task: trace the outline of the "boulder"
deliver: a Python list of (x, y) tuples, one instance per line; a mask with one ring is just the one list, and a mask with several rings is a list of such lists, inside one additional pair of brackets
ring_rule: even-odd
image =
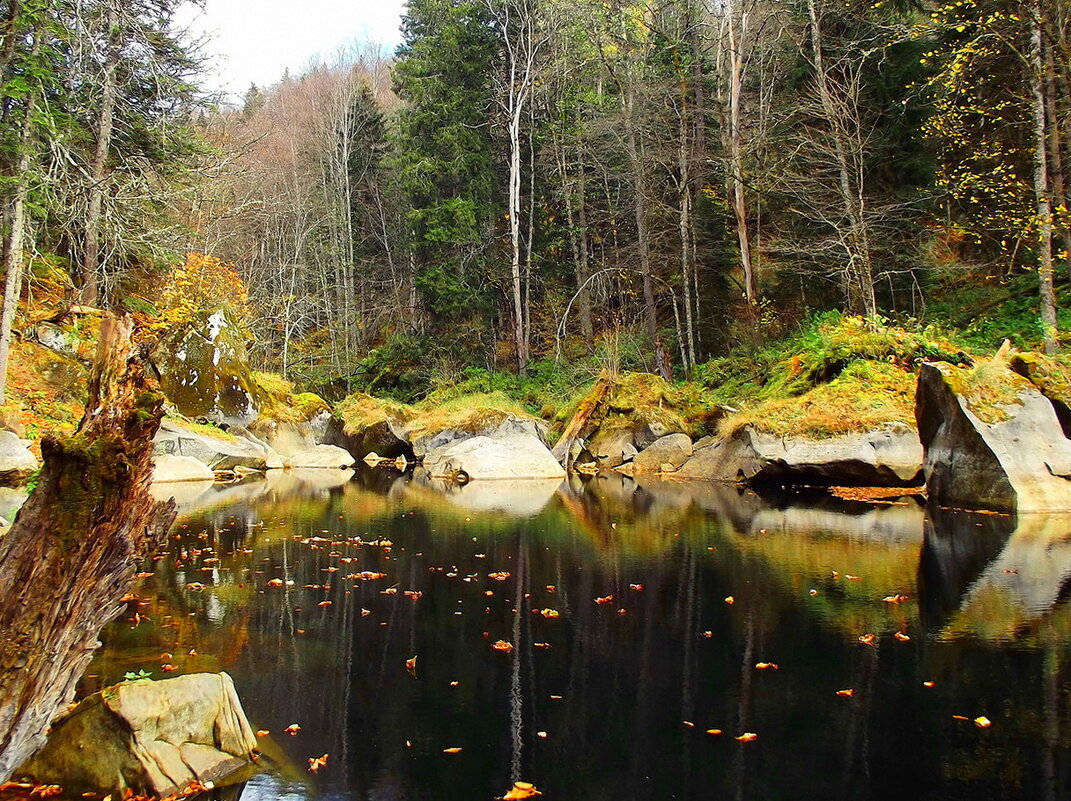
[(0, 486), (19, 486), (25, 483), (38, 468), (38, 461), (28, 447), (28, 443), (20, 438), (13, 432), (6, 430), (0, 430)]
[(322, 468), (339, 469), (352, 467), (356, 462), (352, 455), (345, 450), (336, 446), (328, 445), (318, 445), (311, 449), (292, 455), (286, 460), (287, 466), (295, 469)]
[(428, 474), (437, 478), (460, 478), (464, 480), (518, 478), (560, 479), (567, 475), (543, 440), (544, 429), (536, 421), (511, 416), (485, 434), (461, 436), (457, 431), (444, 432), (426, 441), (427, 450), (423, 462)]
[(192, 418), (206, 417), (216, 423), (247, 425), (258, 418), (257, 391), (248, 362), (247, 349), (248, 337), (242, 326), (228, 311), (220, 309), (192, 323), (164, 341), (156, 351), (162, 386), (167, 397), (183, 415)]
[(628, 428), (611, 428), (607, 430), (601, 429), (593, 436), (588, 445), (588, 450), (598, 465), (603, 468), (612, 468), (632, 460), (638, 452), (632, 430)]
[(905, 424), (891, 424), (882, 430), (837, 436), (819, 440), (781, 438), (746, 426), (712, 444), (697, 450), (675, 475), (679, 477), (759, 484), (806, 485), (909, 486), (921, 483), (923, 451), (917, 434)]
[(393, 458), (400, 456), (413, 457), (413, 449), (409, 442), (405, 422), (390, 416), (348, 432), (344, 422), (337, 417), (332, 416), (327, 424), (323, 439), (325, 443), (341, 447), (361, 460), (370, 453), (375, 453), (384, 457)]
[(247, 437), (233, 436), (216, 436), (195, 431), (171, 420), (164, 419), (155, 438), (155, 455), (169, 455), (193, 457), (213, 470), (233, 469), (239, 466), (260, 470), (282, 467), (282, 459), (265, 444)]
[[(692, 440), (688, 435), (679, 433), (664, 436), (656, 440), (646, 448), (636, 455), (633, 461), (633, 474), (665, 472), (671, 472), (677, 470), (686, 462), (693, 452)], [(662, 469), (668, 465), (669, 470)]]
[(1071, 511), (1071, 441), (1067, 438), (1051, 401), (1025, 380), (1018, 389), (1018, 402), (1002, 407), (1002, 420), (990, 423), (980, 419), (967, 399), (958, 393), (950, 380), (954, 366), (940, 364), (924, 364), (920, 370), (916, 401), (916, 414), (925, 455), (926, 481), (929, 498), (939, 505), (1017, 512)]
[(463, 428), (452, 428), (439, 431), (421, 431), (410, 434), (410, 441), (414, 455), (419, 459), (435, 461), (437, 457), (437, 452), (441, 452), (464, 440), (476, 437), (486, 437), (497, 440), (518, 439), (533, 439), (545, 445), (547, 439), (548, 427), (542, 420), (510, 414), (492, 414), (484, 421), (468, 421)]
[(214, 481), (215, 476), (213, 470), (203, 463), (196, 459), (188, 456), (178, 456), (170, 454), (160, 454), (153, 457), (153, 483), (192, 481)]
[(61, 785), (66, 792), (165, 797), (195, 783), (219, 782), (252, 764), (258, 744), (228, 675), (202, 672), (159, 681), (143, 680), (120, 683), (88, 697), (54, 723), (47, 744), (15, 773), (39, 783)]

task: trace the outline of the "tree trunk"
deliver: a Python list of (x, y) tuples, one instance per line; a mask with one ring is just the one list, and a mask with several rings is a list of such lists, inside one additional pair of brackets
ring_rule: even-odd
[[(36, 104), (36, 93), (32, 92), (28, 96), (19, 138), (19, 156), (14, 178), (16, 183), (11, 212), (11, 228), (4, 252), (4, 290), (2, 310), (0, 310), (0, 405), (6, 403), (6, 384), (13, 324), (20, 296), (23, 274), (24, 250), (23, 243), (27, 221), (26, 205), (29, 187), (29, 171), (31, 160), (30, 141)], [(31, 61), (40, 51), (40, 28), (35, 33)]]
[(100, 629), (123, 609), (121, 599), (130, 587), (140, 563), (149, 556), (175, 515), (173, 503), (160, 504), (150, 494), (153, 440), (162, 416), (163, 398), (145, 371), (145, 360), (130, 342), (130, 322), (105, 319), (85, 413), (77, 433), (67, 438), (46, 437), (42, 442), (44, 464), (37, 486), (0, 544), (0, 586), (6, 590), (0, 609), (0, 781), (7, 779), (44, 741), (49, 724), (57, 712), (72, 699), (77, 682), (92, 656)]
[(1044, 86), (1045, 71), (1042, 38), (1042, 12), (1040, 0), (1034, 0), (1032, 9), (1031, 68), (1032, 97), (1035, 145), (1034, 168), (1034, 186), (1037, 204), (1038, 246), (1038, 269), (1041, 319), (1045, 351), (1050, 354), (1059, 350), (1052, 250), (1052, 213), (1048, 175), (1047, 138)]
[(98, 301), (99, 288), (98, 275), (100, 256), (100, 221), (105, 190), (104, 182), (114, 123), (114, 113), (118, 92), (116, 72), (121, 52), (122, 40), (115, 0), (110, 0), (106, 17), (108, 44), (102, 84), (102, 94), (98, 122), (95, 153), (90, 168), (89, 200), (85, 224), (85, 238), (82, 271), (81, 299), (84, 305), (94, 306)]

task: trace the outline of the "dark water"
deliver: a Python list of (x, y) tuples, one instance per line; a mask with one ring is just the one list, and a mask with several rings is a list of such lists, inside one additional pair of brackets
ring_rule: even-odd
[[(502, 796), (515, 780), (534, 782), (548, 800), (1065, 798), (1068, 790), (1071, 615), (1064, 590), (1071, 571), (1071, 518), (1014, 518), (925, 511), (915, 503), (873, 506), (814, 497), (768, 499), (727, 487), (600, 478), (585, 482), (472, 485), (450, 495), (382, 471), (339, 484), (323, 471), (306, 483), (291, 475), (179, 499), (186, 507), (163, 557), (141, 584), (141, 623), (122, 619), (104, 631), (104, 648), (83, 683), (87, 692), (142, 668), (158, 678), (186, 671), (225, 670), (232, 675), (254, 728), (271, 730), (260, 742), (274, 769), (244, 786), (242, 799), (480, 800)], [(307, 771), (309, 757), (329, 756), (317, 775)], [(511, 653), (493, 649), (496, 640), (513, 645)], [(164, 651), (176, 671), (162, 671)], [(362, 571), (385, 577), (360, 581)]]

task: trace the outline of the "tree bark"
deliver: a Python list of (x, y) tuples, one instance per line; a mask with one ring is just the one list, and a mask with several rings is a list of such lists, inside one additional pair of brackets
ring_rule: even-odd
[(1040, 303), (1040, 313), (1045, 351), (1049, 353), (1059, 352), (1052, 246), (1052, 213), (1048, 172), (1046, 115), (1044, 88), (1045, 67), (1043, 49), (1042, 24), (1042, 10), (1040, 0), (1034, 0), (1032, 11), (1031, 60), (1031, 81), (1035, 145), (1034, 164), (1034, 186), (1037, 204), (1038, 246), (1038, 268)]
[(92, 306), (98, 302), (99, 289), (98, 274), (100, 255), (99, 232), (105, 188), (104, 182), (114, 123), (114, 114), (118, 91), (116, 73), (121, 52), (122, 40), (115, 0), (108, 3), (106, 18), (108, 44), (102, 84), (102, 94), (98, 120), (95, 152), (90, 167), (91, 184), (89, 190), (89, 199), (85, 225), (85, 238), (82, 271), (81, 301), (86, 305)]
[(72, 699), (77, 682), (92, 656), (100, 629), (123, 609), (121, 599), (131, 586), (140, 563), (150, 554), (175, 516), (174, 503), (157, 503), (149, 493), (152, 470), (152, 441), (161, 421), (164, 400), (145, 368), (145, 360), (131, 343), (129, 321), (105, 319), (85, 414), (75, 435), (67, 438), (46, 437), (42, 442), (44, 465), (36, 487), (8, 533), (0, 541), (0, 584), (5, 594), (0, 604), (0, 781), (6, 780), (44, 741), (49, 724), (57, 712)]

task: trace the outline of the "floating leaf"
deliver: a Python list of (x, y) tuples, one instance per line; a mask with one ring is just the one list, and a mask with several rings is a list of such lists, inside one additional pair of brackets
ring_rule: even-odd
[(980, 728), (987, 728), (992, 725), (991, 721), (985, 716), (980, 716), (975, 718), (973, 722)]
[(843, 697), (852, 697), (854, 694), (854, 689), (848, 688), (849, 689), (844, 689), (836, 691), (836, 695)]
[(328, 754), (324, 753), (322, 756), (308, 759), (309, 765), (308, 770), (313, 773), (318, 772), (320, 768), (326, 765), (328, 758)]
[(451, 747), (443, 749), (443, 753), (448, 754), (456, 754), (462, 751), (462, 747)]
[(614, 600), (614, 596), (612, 594), (607, 596), (602, 597), (598, 597), (594, 599), (596, 604), (604, 605), (610, 603)]
[(866, 645), (872, 645), (876, 639), (876, 635), (872, 634), (863, 635), (858, 637), (859, 643)]
[(736, 740), (742, 742), (750, 742), (756, 740), (759, 736), (755, 733), (749, 732), (745, 732), (739, 736), (735, 737)]
[(723, 732), (723, 730), (715, 728), (706, 730), (707, 735), (721, 735)]
[(417, 656), (414, 656), (408, 659), (407, 659), (405, 663), (407, 672), (409, 672), (412, 676), (416, 677), (416, 668)]
[(513, 645), (508, 642), (503, 640), (499, 640), (492, 644), (492, 649), (502, 652), (508, 653), (513, 650)]
[(509, 791), (502, 797), (503, 801), (518, 801), (521, 799), (525, 799), (542, 794), (534, 785), (528, 782), (517, 781)]
[(727, 596), (724, 600), (725, 603), (731, 605), (735, 603), (735, 601), (734, 597), (730, 595), (731, 596)]
[(755, 668), (759, 670), (779, 670), (779, 665), (774, 663), (768, 662), (759, 662), (755, 664)]
[(897, 631), (893, 636), (897, 641), (904, 642), (910, 641), (910, 636), (901, 631)]

